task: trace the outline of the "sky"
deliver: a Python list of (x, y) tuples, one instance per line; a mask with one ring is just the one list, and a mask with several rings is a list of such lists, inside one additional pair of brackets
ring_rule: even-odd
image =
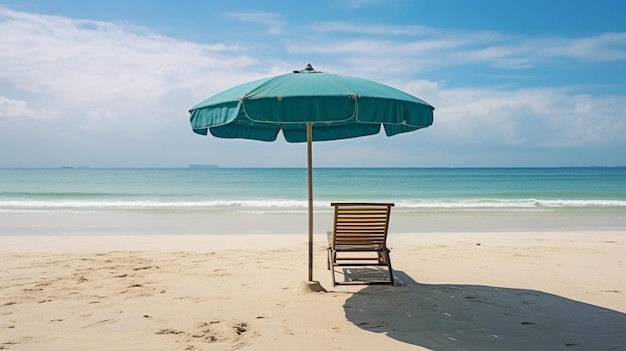
[(417, 96), (435, 107), (433, 126), (389, 138), (379, 135), (345, 140), (313, 143), (313, 164), (317, 167), (523, 167), (626, 166), (626, 2), (619, 0), (509, 0), (356, 0), (301, 2), (278, 0), (269, 1), (63, 0), (0, 0), (0, 168), (43, 167), (186, 167), (190, 164), (213, 164), (222, 167), (306, 167), (306, 144), (290, 144), (281, 139), (272, 143), (195, 135), (190, 128), (188, 110), (195, 104), (227, 88), (256, 79), (278, 75), (304, 68), (310, 62), (317, 70), (378, 81)]

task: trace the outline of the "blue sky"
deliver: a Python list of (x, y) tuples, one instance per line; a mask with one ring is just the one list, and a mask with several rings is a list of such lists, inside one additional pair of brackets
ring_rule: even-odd
[(382, 135), (314, 144), (314, 165), (320, 167), (351, 166), (445, 167), (626, 166), (626, 2), (613, 0), (591, 2), (578, 0), (532, 1), (361, 0), (304, 2), (272, 1), (192, 1), (0, 0), (0, 167), (48, 167), (71, 166), (112, 167), (185, 167), (189, 164), (216, 164), (226, 167), (306, 167), (305, 145), (221, 139), (196, 135), (190, 130), (187, 109), (223, 89), (254, 79), (286, 73), (312, 63), (317, 70), (375, 80), (409, 92), (435, 106), (435, 123), (424, 130), (388, 138)]

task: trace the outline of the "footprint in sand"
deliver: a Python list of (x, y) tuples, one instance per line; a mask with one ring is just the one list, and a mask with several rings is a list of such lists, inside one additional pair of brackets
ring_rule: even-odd
[(177, 335), (184, 336), (185, 342), (190, 343), (198, 342), (207, 343), (227, 343), (232, 344), (233, 349), (239, 348), (251, 344), (254, 339), (260, 334), (253, 329), (249, 323), (238, 320), (232, 320), (228, 321), (222, 320), (212, 320), (212, 321), (196, 323), (192, 330), (188, 331), (183, 331), (170, 328), (165, 328), (156, 332), (156, 334), (171, 335)]

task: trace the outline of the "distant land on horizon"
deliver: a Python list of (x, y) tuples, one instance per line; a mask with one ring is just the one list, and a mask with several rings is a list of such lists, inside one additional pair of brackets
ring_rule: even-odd
[(218, 166), (213, 164), (189, 164), (188, 168), (218, 168)]

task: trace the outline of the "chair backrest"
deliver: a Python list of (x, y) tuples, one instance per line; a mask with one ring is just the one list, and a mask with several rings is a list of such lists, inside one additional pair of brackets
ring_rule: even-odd
[(386, 243), (389, 222), (390, 210), (394, 203), (330, 203), (334, 208), (334, 221), (332, 246), (341, 245), (373, 245), (385, 247)]

